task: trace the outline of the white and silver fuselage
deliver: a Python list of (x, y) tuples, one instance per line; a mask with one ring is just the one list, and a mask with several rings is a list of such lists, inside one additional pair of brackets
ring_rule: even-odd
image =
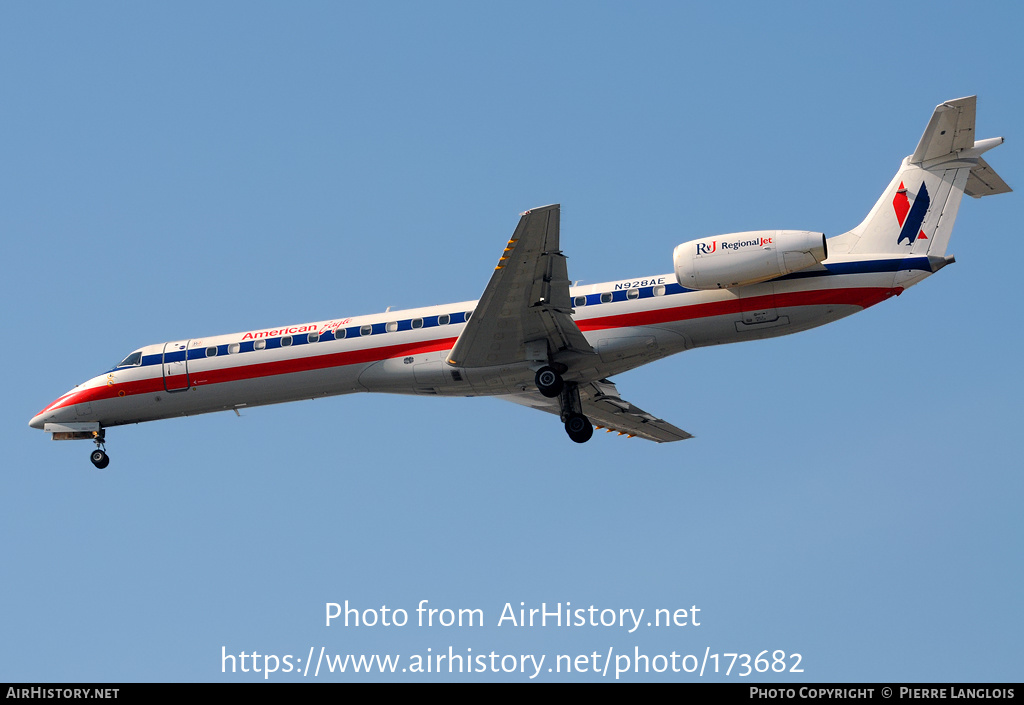
[[(477, 304), (473, 300), (453, 304), (337, 319), (148, 345), (133, 353), (121, 364), (71, 389), (32, 418), (30, 426), (42, 429), (46, 423), (97, 422), (103, 427), (358, 392), (462, 396), (505, 395), (533, 389), (534, 364), (465, 368), (448, 364), (448, 355)], [(572, 361), (564, 378), (570, 382), (602, 379), (690, 348), (785, 335), (831, 322), (891, 297), (930, 274), (935, 267), (926, 256), (835, 261), (769, 282), (722, 290), (691, 290), (681, 287), (671, 274), (571, 288), (575, 321), (596, 353)]]

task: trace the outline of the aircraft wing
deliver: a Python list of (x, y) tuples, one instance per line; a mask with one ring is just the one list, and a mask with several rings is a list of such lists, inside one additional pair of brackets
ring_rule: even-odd
[[(610, 380), (601, 380), (596, 382), (581, 384), (579, 388), (583, 414), (598, 428), (617, 432), (621, 435), (634, 436), (657, 442), (670, 442), (692, 438), (691, 434), (661, 419), (655, 417), (621, 398), (615, 385)], [(497, 397), (503, 399), (558, 415), (561, 409), (557, 399), (546, 398), (536, 392), (525, 392), (520, 394), (504, 395)]]
[(545, 361), (563, 351), (591, 354), (595, 352), (573, 320), (566, 260), (559, 247), (560, 206), (556, 204), (525, 211), (509, 241), (473, 314), (454, 346), (448, 363), (464, 367), (480, 367), (509, 364), (531, 360)]

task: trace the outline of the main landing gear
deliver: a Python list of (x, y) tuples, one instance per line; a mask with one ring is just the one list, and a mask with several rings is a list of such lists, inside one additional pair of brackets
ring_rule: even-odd
[(587, 417), (581, 414), (576, 413), (572, 413), (565, 419), (565, 429), (571, 440), (577, 443), (586, 443), (592, 436), (594, 431), (594, 427)]
[(589, 419), (583, 414), (579, 391), (577, 383), (573, 382), (566, 383), (559, 372), (551, 366), (544, 366), (537, 371), (535, 379), (536, 385), (542, 395), (549, 398), (559, 397), (560, 409), (560, 417), (564, 424), (567, 435), (576, 443), (585, 443), (592, 437), (594, 429)]
[(548, 366), (543, 366), (537, 372), (535, 378), (535, 382), (538, 389), (542, 395), (548, 398), (558, 397), (564, 387), (564, 382), (559, 372), (552, 367)]
[(109, 458), (105, 451), (105, 447), (104, 443), (105, 435), (102, 428), (94, 437), (94, 441), (97, 447), (90, 455), (90, 459), (96, 468), (103, 469), (107, 467), (109, 463)]

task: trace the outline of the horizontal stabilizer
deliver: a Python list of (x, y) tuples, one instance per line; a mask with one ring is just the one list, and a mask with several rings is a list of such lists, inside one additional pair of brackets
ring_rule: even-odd
[(965, 194), (977, 198), (985, 196), (1011, 192), (1012, 190), (1005, 182), (983, 159), (979, 157), (976, 166), (971, 169), (965, 188)]
[(912, 164), (917, 164), (951, 155), (974, 146), (975, 138), (976, 95), (949, 101), (936, 107), (916, 149), (908, 161)]

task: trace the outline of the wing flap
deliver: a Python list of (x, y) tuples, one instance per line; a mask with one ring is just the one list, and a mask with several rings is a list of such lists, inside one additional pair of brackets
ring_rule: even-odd
[(597, 428), (617, 432), (621, 435), (634, 436), (657, 442), (671, 442), (693, 438), (691, 434), (637, 407), (621, 398), (614, 384), (607, 380), (580, 386), (583, 412)]

